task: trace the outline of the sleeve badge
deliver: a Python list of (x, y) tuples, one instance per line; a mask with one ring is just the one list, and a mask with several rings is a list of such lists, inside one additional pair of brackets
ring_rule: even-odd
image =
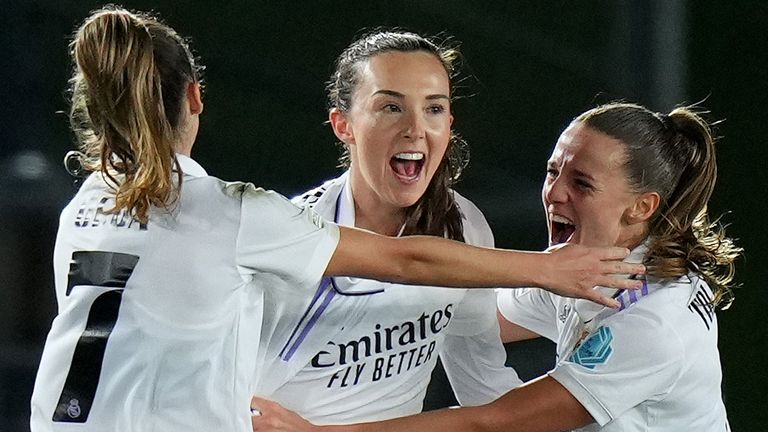
[(573, 353), (569, 356), (568, 361), (578, 364), (589, 369), (594, 369), (597, 365), (604, 364), (610, 357), (613, 351), (611, 345), (613, 338), (612, 332), (609, 327), (602, 326), (593, 333), (577, 346)]

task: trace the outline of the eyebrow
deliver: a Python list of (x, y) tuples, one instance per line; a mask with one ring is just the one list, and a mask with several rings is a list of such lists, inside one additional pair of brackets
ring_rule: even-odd
[[(402, 99), (405, 98), (405, 95), (399, 92), (391, 90), (384, 89), (376, 91), (373, 95), (381, 94), (390, 96)], [(447, 95), (439, 94), (433, 94), (425, 97), (425, 99), (430, 100), (442, 99), (451, 100)]]
[(577, 169), (574, 170), (574, 171), (578, 176), (587, 178), (588, 179), (592, 181), (596, 181), (596, 179), (592, 176), (587, 173)]

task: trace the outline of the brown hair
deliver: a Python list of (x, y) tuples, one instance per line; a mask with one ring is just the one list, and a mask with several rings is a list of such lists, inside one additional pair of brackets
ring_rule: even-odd
[[(358, 70), (360, 64), (379, 54), (395, 51), (400, 52), (413, 52), (420, 51), (432, 54), (441, 61), (449, 77), (451, 89), (451, 97), (453, 98), (457, 64), (460, 54), (455, 46), (443, 46), (417, 34), (398, 30), (384, 30), (378, 29), (364, 35), (354, 41), (340, 54), (335, 63), (335, 69), (327, 85), (328, 101), (329, 109), (335, 108), (347, 113), (351, 107), (353, 94), (359, 82)], [(454, 199), (451, 187), (459, 180), (462, 170), (468, 165), (469, 155), (467, 144), (453, 131), (443, 159), (423, 196), (406, 210), (406, 220), (403, 235), (423, 234), (441, 236), (464, 242), (462, 216)], [(343, 145), (343, 153), (339, 160), (342, 167), (349, 167), (349, 150)]]
[(723, 227), (709, 219), (707, 205), (715, 186), (717, 174), (715, 143), (710, 124), (701, 117), (694, 107), (679, 107), (667, 114), (655, 113), (639, 105), (623, 103), (612, 103), (595, 108), (580, 115), (575, 120), (621, 141), (625, 146), (624, 168), (628, 182), (634, 191), (641, 193), (653, 191), (659, 193), (662, 202), (649, 224), (650, 243), (645, 263), (649, 274), (662, 278), (679, 277), (691, 272), (701, 274), (715, 292), (714, 304), (727, 307), (733, 299), (731, 287), (734, 276), (734, 260), (743, 252), (725, 233)]
[(187, 44), (174, 30), (148, 15), (131, 12), (116, 6), (108, 6), (92, 13), (78, 29), (70, 45), (74, 68), (70, 84), (71, 99), (70, 124), (79, 144), (83, 167), (88, 171), (98, 171), (115, 190), (114, 213), (126, 208), (134, 218), (146, 224), (150, 206), (169, 208), (178, 197), (178, 188), (174, 185), (172, 173), (175, 167), (179, 188), (182, 182), (174, 147), (178, 137), (188, 82), (198, 82), (201, 68), (197, 66)]

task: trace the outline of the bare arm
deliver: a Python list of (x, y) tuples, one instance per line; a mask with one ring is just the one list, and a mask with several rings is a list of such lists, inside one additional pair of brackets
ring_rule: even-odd
[(595, 421), (584, 407), (561, 385), (549, 376), (545, 376), (514, 389), (490, 404), (477, 407), (467, 407), (440, 410), (379, 422), (340, 426), (318, 426), (312, 425), (293, 413), (272, 402), (255, 398), (252, 404), (262, 410), (263, 416), (253, 418), (253, 431), (264, 432), (383, 432), (388, 431), (409, 432), (413, 431), (462, 432), (472, 431), (483, 432), (501, 431), (508, 432), (522, 431), (529, 432), (555, 432), (584, 426)]
[(533, 339), (541, 336), (539, 334), (527, 329), (508, 320), (497, 310), (497, 317), (500, 328), (501, 339), (503, 343), (507, 343)]
[(598, 285), (608, 287), (631, 289), (640, 287), (642, 282), (621, 278), (615, 278), (610, 274), (625, 274), (644, 273), (643, 265), (620, 262), (630, 252), (623, 248), (589, 248), (577, 245), (567, 245), (544, 252), (527, 252), (477, 247), (441, 238), (428, 236), (415, 236), (392, 238), (348, 227), (340, 227), (340, 238), (338, 246), (324, 274), (354, 276), (403, 283), (456, 287), (515, 287), (534, 286), (543, 288), (562, 296), (585, 298), (604, 305), (617, 307), (617, 303), (592, 289)]

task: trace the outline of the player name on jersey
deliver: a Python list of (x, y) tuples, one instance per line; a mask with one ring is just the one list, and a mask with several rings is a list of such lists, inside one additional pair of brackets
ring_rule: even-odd
[(86, 202), (78, 209), (74, 224), (77, 228), (93, 228), (105, 225), (109, 225), (120, 228), (137, 228), (140, 230), (147, 230), (147, 224), (141, 223), (137, 221), (124, 209), (118, 212), (112, 212), (111, 210), (114, 206), (114, 199), (107, 197), (102, 197), (96, 202)]

